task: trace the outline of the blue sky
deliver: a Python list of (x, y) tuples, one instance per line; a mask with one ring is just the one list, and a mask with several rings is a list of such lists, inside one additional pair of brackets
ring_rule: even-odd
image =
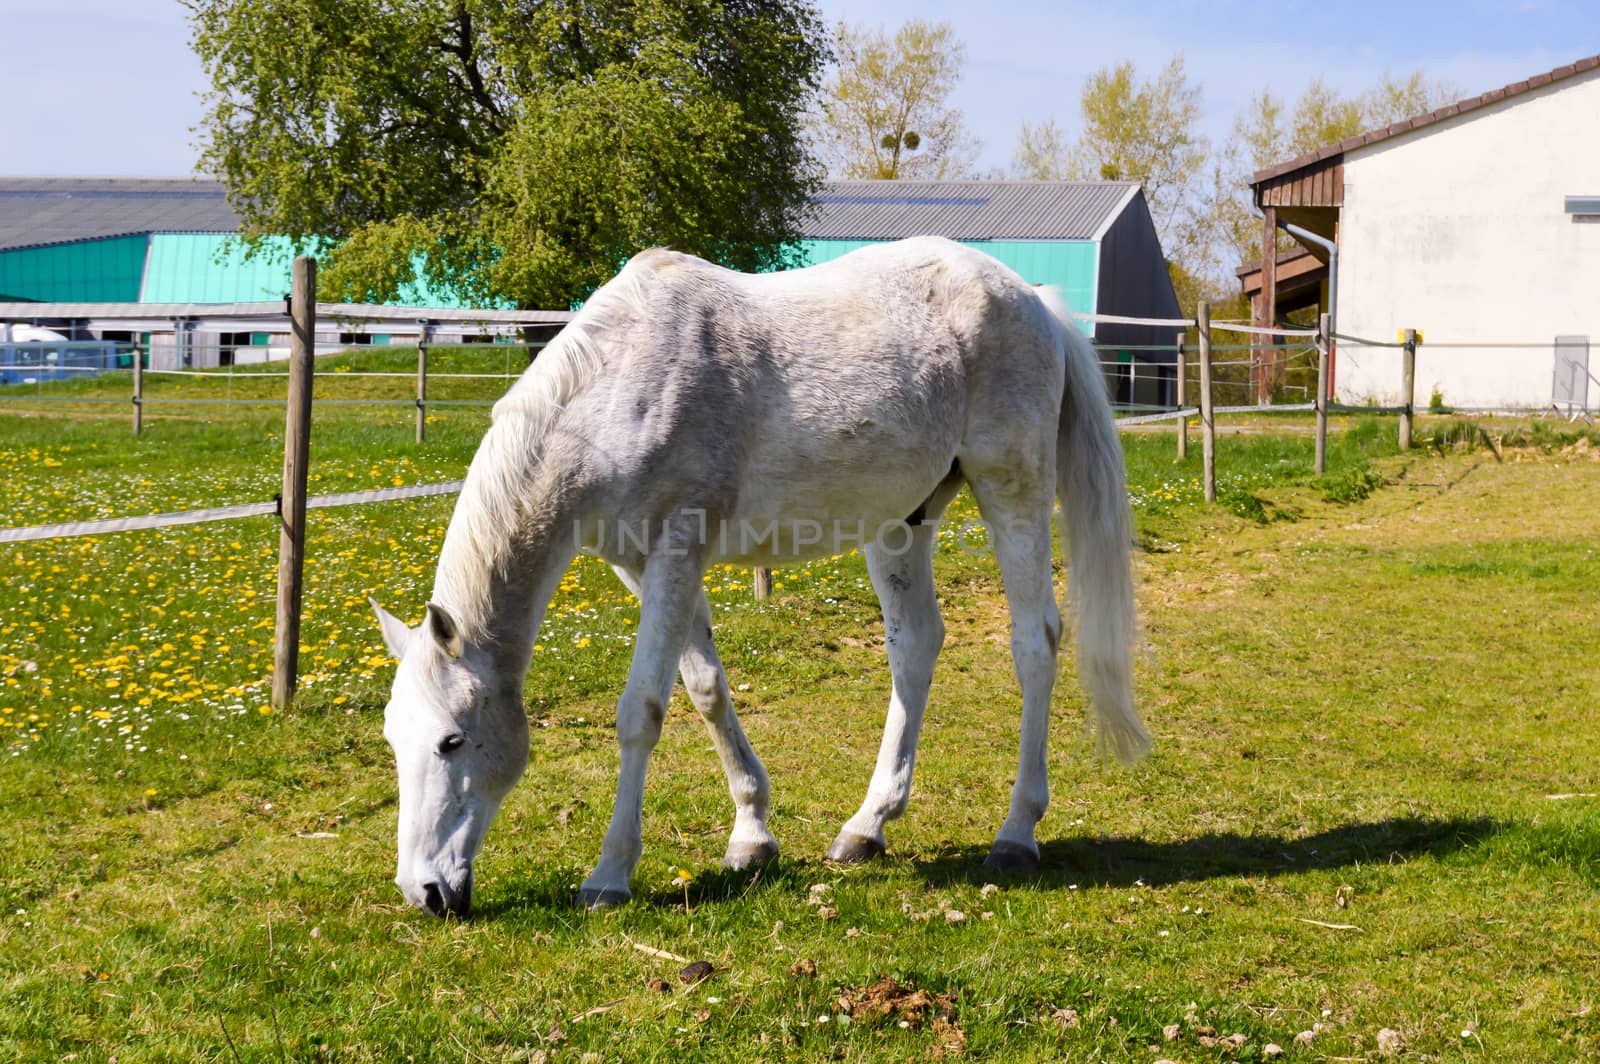
[[(1386, 70), (1401, 75), (1418, 68), (1470, 96), (1600, 51), (1594, 0), (1403, 2), (1246, 3), (1239, 0), (1151, 0), (1138, 4), (1018, 0), (960, 3), (943, 0), (820, 0), (826, 18), (893, 27), (912, 16), (951, 23), (968, 48), (965, 74), (956, 99), (984, 147), (979, 165), (1000, 168), (1008, 164), (1019, 124), (1054, 117), (1069, 131), (1078, 125), (1077, 100), (1083, 80), (1095, 70), (1128, 59), (1151, 75), (1175, 53), (1183, 53), (1190, 79), (1203, 88), (1206, 132), (1216, 140), (1226, 135), (1235, 113), (1263, 86), (1291, 100), (1315, 76), (1352, 95), (1373, 84)], [(199, 120), (203, 73), (190, 51), (184, 9), (174, 0), (0, 0), (0, 39), (6, 42), (0, 84), (0, 173), (15, 175), (180, 175), (193, 172), (193, 127)]]

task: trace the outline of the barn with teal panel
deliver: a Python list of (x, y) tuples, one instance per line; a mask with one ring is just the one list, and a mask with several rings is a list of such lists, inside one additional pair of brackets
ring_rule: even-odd
[[(273, 239), (268, 254), (247, 258), (232, 239), (241, 224), (219, 182), (189, 178), (0, 178), (0, 303), (202, 305), (280, 300), (288, 292), (290, 249), (286, 240)], [(826, 182), (802, 228), (801, 254), (808, 265), (823, 262), (866, 244), (928, 234), (945, 236), (990, 253), (1033, 283), (1059, 286), (1074, 310), (1106, 315), (1176, 318), (1179, 310), (1154, 225), (1139, 185), (1127, 182), (887, 181)], [(1170, 403), (1176, 328), (1084, 323), (1108, 366), (1108, 385), (1118, 402)], [(415, 307), (457, 307), (449, 295), (413, 285), (395, 303)]]
[[(829, 181), (802, 227), (805, 264), (819, 264), (868, 244), (921, 235), (940, 235), (982, 250), (1010, 266), (1032, 284), (1058, 286), (1074, 311), (1105, 315), (1173, 319), (1179, 317), (1179, 308), (1153, 221), (1139, 184), (1126, 182), (888, 181)], [(1174, 373), (1176, 328), (1086, 322), (1082, 325), (1102, 352), (1114, 398), (1120, 402), (1169, 403)], [(1130, 384), (1142, 380), (1135, 396)], [(1160, 345), (1167, 350), (1140, 350)]]
[[(0, 178), (0, 302), (202, 304), (281, 300), (288, 292), (293, 247), (286, 238), (269, 238), (263, 254), (248, 256), (233, 238), (241, 224), (220, 182), (185, 178)], [(443, 307), (459, 305), (448, 296), (414, 284), (405, 291), (400, 305)]]

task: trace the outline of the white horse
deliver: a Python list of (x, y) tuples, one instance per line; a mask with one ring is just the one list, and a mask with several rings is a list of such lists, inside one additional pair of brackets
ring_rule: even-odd
[(938, 516), (964, 483), (971, 486), (998, 559), (1011, 615), (1011, 647), (1022, 693), (1020, 759), (1009, 808), (985, 864), (1030, 870), (1039, 860), (1034, 832), (1048, 802), (1046, 737), (1061, 625), (1051, 580), (1052, 501), (1059, 496), (1065, 517), (1080, 674), (1096, 709), (1102, 748), (1131, 763), (1151, 742), (1131, 700), (1130, 655), (1135, 623), (1129, 553), (1131, 532), (1121, 452), (1096, 356), (1052, 290), (1036, 290), (991, 257), (940, 238), (921, 238), (859, 250), (823, 266), (747, 276), (668, 250), (641, 253), (595, 295), (500, 402), (472, 464), (445, 538), (426, 618), (414, 631), (373, 603), (398, 668), (383, 730), (396, 755), (400, 793), (397, 883), (410, 903), (437, 915), (468, 910), (474, 860), (493, 816), (526, 765), (530, 742), (522, 691), (536, 633), (559, 580), (580, 548), (599, 552), (640, 600), (641, 614), (628, 680), (617, 705), (620, 781), (599, 861), (578, 892), (582, 905), (626, 902), (642, 845), (641, 814), (647, 762), (660, 734), (676, 672), (705, 720), (727, 777), (736, 812), (724, 864), (735, 869), (774, 859), (779, 847), (768, 826), (769, 778), (738, 723), (714, 639), (702, 575), (713, 562), (770, 567), (862, 546), (885, 619), (892, 688), (885, 734), (864, 803), (836, 836), (829, 858), (860, 862), (885, 852), (884, 824), (905, 810), (925, 703), (944, 632), (932, 575)]

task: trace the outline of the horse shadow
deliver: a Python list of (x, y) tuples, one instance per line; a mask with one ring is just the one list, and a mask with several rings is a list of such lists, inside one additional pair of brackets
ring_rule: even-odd
[[(1007, 872), (983, 868), (987, 845), (945, 845), (936, 850), (888, 860), (906, 863), (931, 886), (999, 882), (1040, 891), (1100, 887), (1162, 886), (1222, 878), (1276, 876), (1429, 856), (1440, 857), (1475, 846), (1501, 830), (1502, 825), (1488, 817), (1466, 818), (1395, 817), (1371, 822), (1343, 825), (1310, 835), (1294, 837), (1217, 832), (1169, 842), (1154, 842), (1134, 837), (1082, 836), (1042, 842), (1039, 868), (1028, 872)], [(707, 869), (673, 888), (636, 889), (634, 904), (659, 909), (724, 905), (773, 892), (784, 895), (805, 892), (826, 861), (787, 858), (754, 870)], [(473, 912), (479, 920), (542, 913), (564, 923), (573, 919), (578, 869), (561, 869), (503, 886)]]
[[(635, 882), (632, 904), (650, 909), (698, 908), (704, 905), (720, 905), (773, 892), (804, 892), (815, 877), (814, 861), (784, 859), (744, 871), (721, 868), (702, 869), (689, 880), (665, 887)], [(474, 906), (472, 918), (488, 920), (533, 913), (555, 914), (565, 921), (581, 910), (576, 903), (577, 885), (586, 873), (575, 869), (565, 869), (499, 885), (492, 895)]]
[(1169, 842), (1153, 842), (1134, 837), (1103, 836), (1056, 839), (1041, 843), (1039, 868), (1025, 873), (996, 872), (981, 866), (988, 846), (949, 846), (928, 857), (912, 859), (918, 874), (934, 885), (1007, 881), (1041, 890), (1081, 887), (1161, 886), (1230, 877), (1277, 876), (1427, 856), (1439, 857), (1479, 844), (1500, 830), (1501, 825), (1489, 818), (1396, 817), (1365, 823), (1343, 825), (1310, 835), (1294, 837), (1217, 832)]

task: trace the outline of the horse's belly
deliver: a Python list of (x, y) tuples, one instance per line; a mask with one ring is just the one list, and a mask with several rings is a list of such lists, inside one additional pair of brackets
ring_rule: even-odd
[(898, 543), (909, 532), (906, 522), (948, 474), (962, 434), (961, 404), (948, 380), (917, 396), (877, 396), (861, 402), (847, 390), (830, 403), (826, 415), (769, 422), (743, 464), (734, 511), (726, 521), (719, 522), (711, 552), (716, 561), (770, 567), (856, 551), (875, 539)]
[(888, 545), (908, 544), (911, 521), (922, 504), (950, 471), (949, 451), (936, 455), (925, 450), (912, 461), (885, 461), (841, 468), (794, 470), (788, 475), (748, 483), (733, 514), (707, 529), (712, 560), (737, 565), (777, 567), (858, 550), (877, 539)]

